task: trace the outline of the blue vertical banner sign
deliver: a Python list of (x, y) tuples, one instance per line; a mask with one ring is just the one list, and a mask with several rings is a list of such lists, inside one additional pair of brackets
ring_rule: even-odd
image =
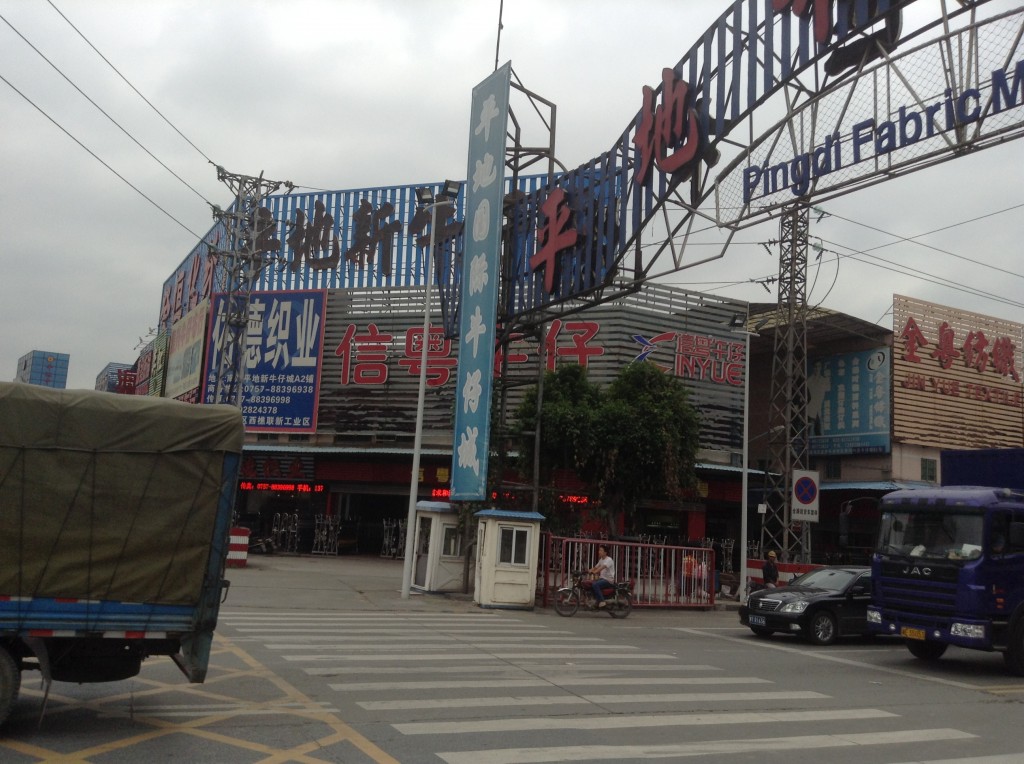
[(506, 140), (511, 64), (507, 63), (474, 88), (472, 98), (466, 195), (466, 210), (461, 302), (461, 314), (451, 488), (451, 500), (486, 500), (490, 418), (495, 342), (495, 326), (500, 275), (500, 259)]

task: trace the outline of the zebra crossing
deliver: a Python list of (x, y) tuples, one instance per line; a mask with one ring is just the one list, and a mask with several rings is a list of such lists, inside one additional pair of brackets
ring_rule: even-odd
[[(493, 612), (297, 614), (221, 613), (221, 624), (230, 628), (231, 639), (255, 642), (309, 677), (321, 679), (344, 720), (357, 727), (392, 730), (381, 745), (400, 761), (458, 764), (525, 764), (530, 762), (637, 761), (771, 753), (838, 757), (845, 750), (858, 752), (858, 760), (899, 761), (901, 754), (884, 750), (899, 745), (928, 745), (941, 752), (945, 744), (976, 738), (971, 732), (940, 726), (915, 726), (890, 709), (845, 707), (813, 688), (779, 689), (765, 676), (734, 675), (727, 666), (688, 662), (684, 657), (611, 642), (600, 636), (578, 634), (529, 615)], [(968, 758), (947, 761), (1000, 763), (1002, 757)]]

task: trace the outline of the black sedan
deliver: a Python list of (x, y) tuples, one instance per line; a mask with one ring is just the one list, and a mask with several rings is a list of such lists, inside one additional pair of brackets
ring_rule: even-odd
[(787, 585), (772, 589), (765, 589), (752, 593), (739, 611), (740, 622), (758, 636), (767, 637), (776, 632), (797, 634), (818, 645), (832, 644), (839, 636), (867, 635), (866, 610), (871, 598), (870, 568), (858, 566), (827, 566), (813, 570), (794, 579)]

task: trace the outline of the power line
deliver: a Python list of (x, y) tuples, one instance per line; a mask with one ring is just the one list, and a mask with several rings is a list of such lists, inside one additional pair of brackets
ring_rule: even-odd
[[(961, 283), (941, 278), (872, 254), (868, 251), (859, 250), (849, 246), (822, 238), (822, 241), (849, 251), (842, 253), (830, 249), (826, 251), (836, 255), (834, 259), (821, 261), (825, 264), (847, 258), (863, 264), (914, 278), (926, 282), (952, 289), (973, 296), (991, 300), (1012, 306), (1024, 308), (1024, 304), (996, 294), (971, 287)], [(687, 281), (686, 284), (705, 287), (709, 291), (721, 291), (727, 289), (757, 283), (763, 284), (773, 279), (772, 274), (761, 277), (732, 281), (719, 281), (701, 282)], [(683, 283), (681, 282), (669, 281), (665, 283)], [(855, 256), (862, 255), (870, 260)]]
[(1022, 277), (1021, 273), (1005, 269), (933, 246), (917, 240), (922, 237), (971, 223), (1000, 214), (1022, 208), (1024, 204), (1018, 204), (1007, 208), (986, 214), (967, 220), (951, 224), (909, 237), (903, 237), (868, 224), (864, 223), (833, 213), (827, 213), (831, 216), (845, 221), (895, 238), (897, 240), (863, 251), (865, 253), (888, 247), (903, 242), (909, 242), (958, 259), (1016, 277)]
[(197, 239), (203, 239), (129, 181), (86, 146), (8, 80), (0, 73), (0, 79), (76, 143), (117, 177), (165, 215)]
[[(173, 130), (191, 147), (211, 165), (218, 166), (215, 162), (192, 141), (175, 125), (120, 72), (84, 34), (51, 0), (46, 1), (61, 17), (106, 64)], [(315, 192), (329, 192), (335, 190), (303, 185), (290, 184), (289, 189), (302, 188)], [(200, 195), (206, 203), (213, 207), (214, 205)]]
[[(866, 251), (858, 250), (836, 242), (822, 239), (830, 244), (849, 250), (848, 254), (841, 254), (837, 253), (837, 257), (850, 258), (856, 261), (904, 275), (912, 276), (923, 281), (950, 288), (975, 296), (989, 299), (1016, 307), (1024, 308), (1024, 303), (960, 283), (938, 277), (908, 266), (892, 262)], [(855, 255), (861, 255), (888, 264), (882, 265), (865, 261)]]
[(12, 24), (7, 18), (0, 14), (0, 19), (10, 27), (21, 39), (62, 77), (93, 106), (133, 142), (149, 156), (201, 199), (211, 206), (213, 204), (190, 184), (182, 178), (158, 158), (90, 97), (55, 64), (46, 56), (16, 28)]
[(91, 42), (55, 5), (51, 0), (46, 0), (49, 4), (64, 20), (96, 53), (130, 88), (184, 140), (210, 164), (216, 164), (187, 137), (128, 80)]

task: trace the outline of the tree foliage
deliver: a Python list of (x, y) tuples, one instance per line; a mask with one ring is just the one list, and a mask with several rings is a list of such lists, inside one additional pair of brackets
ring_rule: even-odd
[[(685, 384), (647, 361), (626, 366), (604, 392), (590, 383), (582, 366), (565, 366), (545, 376), (541, 413), (541, 485), (549, 483), (554, 469), (570, 469), (594, 490), (599, 512), (609, 521), (618, 514), (624, 515), (628, 527), (632, 527), (640, 501), (645, 498), (678, 499), (695, 481), (694, 469), (699, 439), (699, 415), (690, 403)], [(537, 390), (533, 388), (519, 408), (517, 418), (521, 433), (532, 433), (536, 417)], [(525, 474), (532, 474), (533, 440), (527, 436), (522, 438), (520, 466)]]
[[(560, 469), (579, 471), (589, 456), (592, 445), (592, 434), (594, 415), (600, 403), (600, 390), (590, 383), (584, 367), (574, 364), (563, 366), (556, 371), (546, 372), (542, 392), (540, 460), (542, 483), (550, 482), (552, 471)], [(533, 469), (538, 388), (534, 386), (527, 393), (516, 414), (520, 439), (520, 470), (525, 474), (531, 474)]]

